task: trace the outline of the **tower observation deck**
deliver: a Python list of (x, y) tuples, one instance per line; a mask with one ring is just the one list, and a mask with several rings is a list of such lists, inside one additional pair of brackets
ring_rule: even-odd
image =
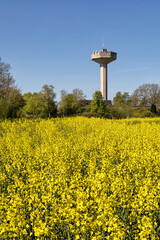
[(100, 64), (100, 76), (101, 88), (101, 92), (104, 100), (108, 100), (107, 87), (107, 64), (108, 64), (113, 61), (117, 59), (117, 53), (115, 52), (107, 51), (107, 49), (103, 48), (99, 51), (93, 52), (91, 55), (91, 60), (92, 60)]

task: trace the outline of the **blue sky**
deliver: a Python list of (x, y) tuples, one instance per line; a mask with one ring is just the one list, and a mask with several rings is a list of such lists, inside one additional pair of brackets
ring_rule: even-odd
[(91, 60), (91, 53), (102, 48), (104, 37), (105, 49), (117, 52), (117, 60), (109, 64), (108, 71), (108, 91), (109, 99), (113, 99), (117, 91), (133, 93), (136, 88), (145, 83), (160, 83), (160, 1), (158, 0), (95, 0), (84, 0), (78, 1), (74, 0), (0, 0), (0, 56), (4, 62), (11, 64), (11, 72), (18, 85), (22, 90), (22, 93), (40, 91), (44, 84), (51, 84), (55, 87), (55, 91), (57, 95), (56, 100), (60, 101), (60, 91), (64, 89), (69, 92), (76, 88), (82, 89), (88, 100), (91, 99), (93, 94), (96, 90), (100, 90), (100, 72), (99, 65)]

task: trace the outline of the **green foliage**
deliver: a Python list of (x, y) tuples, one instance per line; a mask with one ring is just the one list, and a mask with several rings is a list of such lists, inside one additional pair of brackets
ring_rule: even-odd
[(121, 106), (117, 107), (119, 106), (112, 106), (111, 112), (112, 114), (112, 118), (115, 119), (120, 119), (128, 117), (126, 115), (126, 113), (125, 108)]
[(41, 117), (39, 116), (43, 117), (42, 114), (42, 99), (41, 99), (39, 94), (37, 93), (32, 93), (34, 94), (28, 93), (26, 94), (24, 94), (24, 98), (25, 102), (26, 103), (21, 112), (21, 116), (24, 117), (32, 117), (36, 118), (37, 117)]
[(103, 116), (104, 118), (111, 119), (113, 118), (112, 107), (113, 106), (108, 106), (105, 108), (105, 112)]
[(129, 93), (128, 92), (124, 92), (123, 95), (120, 91), (116, 93), (116, 95), (113, 100), (113, 104), (119, 106), (124, 106), (130, 104), (131, 100), (130, 99)]
[(156, 106), (157, 105), (153, 104), (151, 106), (151, 112), (156, 114), (157, 113)]
[(155, 114), (150, 111), (146, 109), (140, 108), (142, 109), (134, 109), (132, 113), (133, 118), (134, 117), (138, 117), (142, 118), (147, 117), (155, 117)]
[(91, 103), (91, 112), (93, 113), (97, 113), (102, 116), (103, 114), (104, 116), (105, 110), (104, 101), (102, 95), (100, 91), (96, 91), (93, 95), (93, 97)]
[(12, 87), (11, 87), (8, 92), (8, 95), (7, 99), (9, 106), (8, 112), (7, 115), (8, 118), (14, 118), (18, 117), (18, 114), (20, 110), (24, 105), (24, 101), (22, 96), (19, 90), (19, 89)]
[(25, 103), (25, 105), (21, 111), (21, 116), (26, 117), (36, 118), (38, 117), (47, 118), (54, 117), (56, 114), (56, 105), (54, 100), (56, 95), (55, 95), (54, 91), (54, 87), (51, 85), (44, 85), (39, 93), (27, 93), (23, 96)]
[(58, 115), (61, 116), (69, 116), (74, 114), (81, 113), (83, 110), (82, 105), (83, 105), (82, 103), (85, 97), (82, 90), (78, 89), (75, 89), (71, 92), (73, 93), (68, 93), (64, 90), (61, 91), (61, 100), (59, 104), (58, 111)]
[(92, 112), (83, 112), (81, 115), (88, 118), (94, 117), (95, 118), (99, 118), (99, 114)]
[[(68, 93), (64, 90), (61, 91), (61, 100), (58, 106), (58, 110), (55, 100), (56, 95), (54, 91), (54, 86), (45, 84), (40, 92), (30, 93), (26, 93), (22, 96), (19, 88), (15, 85), (15, 81), (13, 77), (10, 73), (10, 65), (3, 62), (0, 57), (0, 118), (3, 119), (8, 118), (12, 119), (17, 117), (38, 118), (38, 117), (45, 118), (49, 118), (57, 116), (67, 116), (83, 115), (89, 117), (95, 116), (96, 117), (100, 117), (117, 119), (133, 117), (153, 117), (158, 115), (157, 108), (159, 109), (160, 105), (160, 86), (157, 84), (144, 84), (139, 86), (133, 93), (130, 97), (128, 92), (121, 93), (121, 91), (117, 92), (113, 100), (113, 106), (105, 106), (103, 98), (101, 92), (97, 91), (93, 94), (93, 98), (90, 105), (85, 106), (84, 102), (85, 96), (82, 90), (78, 89), (74, 89), (72, 93)], [(151, 107), (150, 111), (143, 108)], [(135, 107), (139, 107), (142, 109), (135, 109)]]
[(39, 93), (42, 99), (43, 105), (43, 111), (46, 116), (50, 118), (51, 117), (55, 116), (56, 114), (56, 109), (57, 111), (55, 101), (56, 94), (54, 92), (54, 87), (52, 85), (48, 85), (46, 84), (42, 87), (42, 91)]
[(91, 112), (91, 104), (87, 105), (84, 107), (84, 112)]
[(131, 97), (132, 99), (133, 105), (144, 107), (153, 104), (160, 104), (160, 86), (157, 84), (144, 84), (140, 86), (133, 92), (133, 93)]
[(113, 100), (113, 117), (116, 118), (120, 119), (121, 118), (125, 118), (131, 116), (132, 109), (131, 104), (131, 99), (128, 92), (124, 92), (123, 95), (120, 91), (116, 93), (116, 95)]
[(6, 117), (8, 113), (9, 107), (9, 103), (1, 97), (0, 98), (0, 118), (2, 119), (6, 118)]
[(13, 118), (17, 117), (17, 114), (19, 110), (23, 105), (23, 99), (19, 89), (15, 85), (15, 81), (11, 75), (10, 72), (10, 65), (5, 63), (1, 61), (1, 57), (0, 60), (0, 118)]

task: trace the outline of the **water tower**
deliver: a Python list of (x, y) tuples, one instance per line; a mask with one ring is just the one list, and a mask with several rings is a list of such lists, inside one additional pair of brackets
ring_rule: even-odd
[(107, 64), (108, 64), (113, 61), (116, 60), (117, 56), (117, 53), (115, 52), (108, 51), (104, 47), (99, 51), (93, 52), (91, 55), (91, 60), (92, 60), (100, 64), (100, 76), (101, 88), (101, 92), (104, 100), (108, 100), (107, 87)]

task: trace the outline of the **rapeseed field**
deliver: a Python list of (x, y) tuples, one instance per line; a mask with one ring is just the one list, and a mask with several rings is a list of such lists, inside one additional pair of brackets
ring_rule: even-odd
[(110, 120), (79, 117), (69, 118), (45, 120), (40, 119), (30, 120), (0, 121), (0, 232), (0, 239), (27, 239), (90, 240), (120, 240), (144, 239), (156, 240), (160, 239), (160, 119), (142, 119)]

